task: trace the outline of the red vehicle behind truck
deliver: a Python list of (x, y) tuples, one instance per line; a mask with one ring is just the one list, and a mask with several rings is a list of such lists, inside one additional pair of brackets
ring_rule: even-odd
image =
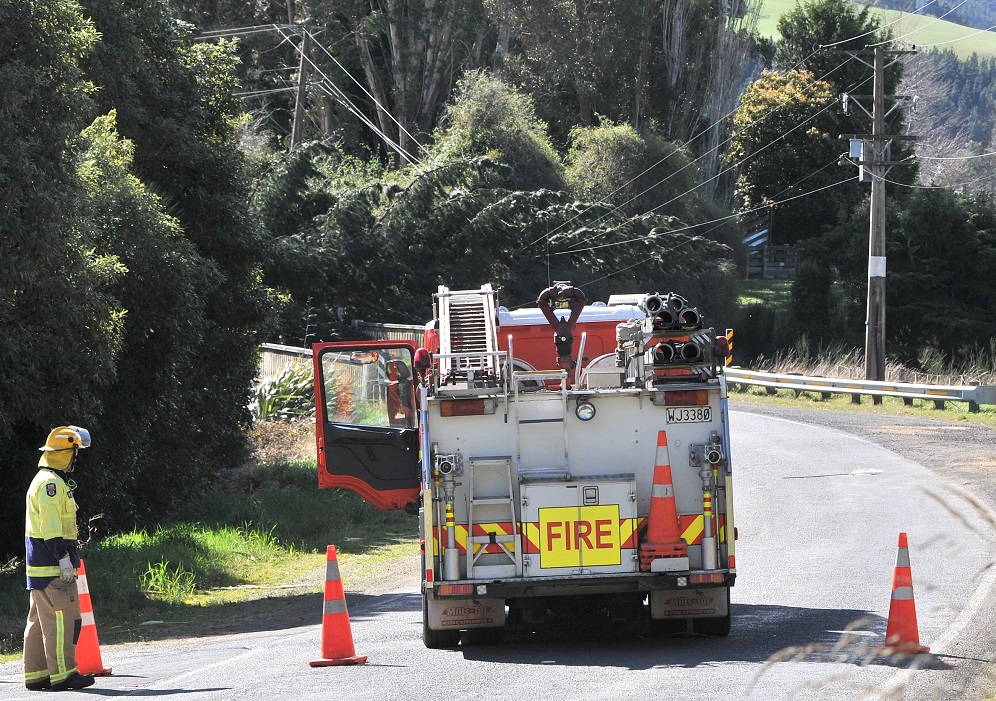
[(456, 292), (440, 286), (421, 346), (409, 341), (357, 341), (314, 345), (319, 486), (352, 489), (380, 509), (403, 509), (418, 515), (423, 552), (423, 640), (430, 649), (456, 646), (463, 631), (512, 628), (541, 629), (570, 611), (585, 611), (608, 622), (657, 629), (680, 625), (705, 635), (726, 636), (731, 628), (730, 590), (736, 579), (732, 473), (724, 360), (728, 352), (726, 336), (704, 327), (699, 311), (678, 294), (647, 293), (615, 296), (590, 304), (582, 290), (561, 282), (540, 293), (536, 307), (511, 311), (500, 306), (491, 285)]

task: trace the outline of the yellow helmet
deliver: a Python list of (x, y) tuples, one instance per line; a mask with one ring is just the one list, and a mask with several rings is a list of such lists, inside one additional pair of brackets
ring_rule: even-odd
[(91, 441), (90, 435), (88, 430), (75, 426), (61, 426), (52, 430), (49, 435), (44, 446), (38, 449), (42, 451), (59, 451), (90, 447)]

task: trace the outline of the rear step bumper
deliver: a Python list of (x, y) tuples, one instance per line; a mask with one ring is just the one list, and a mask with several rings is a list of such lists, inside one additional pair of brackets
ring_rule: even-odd
[(687, 573), (631, 573), (558, 577), (525, 577), (510, 579), (440, 581), (422, 584), (424, 591), (439, 599), (465, 599), (469, 596), (506, 599), (513, 598), (589, 594), (638, 593), (659, 590), (671, 590), (733, 587), (737, 573), (724, 570), (712, 571), (694, 571)]

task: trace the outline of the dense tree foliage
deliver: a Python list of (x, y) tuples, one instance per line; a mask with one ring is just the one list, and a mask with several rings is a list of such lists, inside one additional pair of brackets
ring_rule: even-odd
[(190, 31), (173, 22), (163, 3), (100, 2), (83, 8), (71, 0), (37, 0), (30, 3), (0, 2), (0, 19), (8, 31), (0, 42), (0, 90), (6, 114), (0, 171), (3, 210), (0, 261), (0, 399), (0, 473), (10, 487), (3, 498), (3, 553), (18, 551), (23, 492), (49, 428), (72, 422), (92, 429), (95, 445), (86, 453), (80, 478), (85, 516), (103, 511), (114, 528), (161, 515), (172, 505), (190, 498), (214, 470), (239, 460), (247, 418), (246, 399), (257, 367), (258, 328), (265, 315), (254, 236), (245, 207), (247, 188), (237, 139), (237, 106), (232, 95), (233, 58), (229, 47), (194, 44)]
[[(991, 195), (960, 195), (944, 189), (915, 189), (901, 205), (894, 199), (888, 215), (887, 347), (891, 355), (913, 365), (928, 348), (956, 361), (965, 359), (996, 334), (996, 297), (992, 285), (984, 283), (996, 263), (996, 204)], [(813, 343), (842, 342), (861, 347), (864, 330), (868, 207), (860, 207), (851, 218), (823, 237), (805, 242), (803, 247), (806, 275), (800, 275), (793, 288), (794, 317), (799, 331), (807, 333)]]
[(23, 495), (46, 433), (42, 427), (94, 415), (101, 405), (102, 394), (115, 378), (115, 354), (121, 343), (122, 310), (107, 288), (123, 271), (117, 260), (93, 251), (91, 224), (81, 212), (87, 195), (75, 172), (72, 149), (92, 109), (92, 89), (79, 65), (79, 57), (92, 47), (97, 38), (93, 27), (72, 2), (54, 0), (30, 3), (0, 2), (0, 22), (5, 28), (0, 41), (0, 100), (5, 116), (0, 122), (0, 445), (0, 476), (5, 485), (0, 530), (4, 535), (0, 552), (15, 552), (23, 523)]
[[(79, 423), (95, 432), (80, 475), (83, 506), (113, 528), (154, 520), (198, 493), (214, 470), (239, 463), (261, 339), (302, 345), (352, 334), (352, 320), (423, 322), (436, 286), (469, 287), (497, 283), (507, 306), (527, 306), (552, 279), (570, 279), (597, 300), (617, 291), (680, 291), (720, 327), (733, 321), (738, 233), (728, 208), (735, 173), (741, 210), (771, 207), (781, 240), (800, 240), (802, 262), (786, 327), (820, 341), (859, 339), (863, 322), (867, 205), (862, 184), (835, 185), (841, 133), (868, 132), (862, 113), (838, 114), (839, 92), (869, 93), (870, 69), (836, 52), (811, 52), (817, 43), (857, 49), (886, 37), (868, 13), (836, 0), (798, 4), (783, 20), (777, 50), (759, 45), (753, 32), (760, 0), (649, 0), (609, 3), (599, 0), (436, 0), (419, 4), (385, 0), (180, 0), (0, 0), (0, 105), (0, 458), (3, 552), (18, 552), (22, 495), (46, 432), (57, 423)], [(991, 199), (939, 190), (889, 191), (890, 342), (909, 359), (929, 348), (957, 356), (993, 334), (993, 298), (984, 282), (993, 263), (994, 207)], [(948, 113), (968, 116), (963, 124), (931, 122), (977, 151), (991, 141), (991, 61), (959, 62), (939, 53), (931, 65), (959, 87), (946, 96)], [(286, 149), (301, 56), (307, 41), (304, 141)], [(758, 76), (760, 56), (774, 57), (778, 72), (766, 73), (744, 93), (731, 140), (729, 117), (746, 82)], [(896, 92), (902, 72), (898, 64), (887, 73), (887, 92)], [(916, 170), (903, 168), (889, 177), (909, 185)], [(891, 131), (906, 117), (899, 108), (888, 119)]]
[(832, 187), (845, 179), (837, 165), (842, 149), (838, 116), (831, 110), (837, 105), (837, 97), (828, 83), (814, 79), (811, 73), (793, 70), (786, 73), (766, 72), (744, 91), (734, 122), (736, 130), (728, 157), (739, 166), (737, 196), (742, 211), (754, 213), (771, 208), (771, 243), (788, 244), (819, 235), (847, 215), (862, 195), (856, 184)]
[[(716, 240), (720, 235), (698, 236), (686, 225), (709, 217), (704, 208), (687, 204), (662, 213), (644, 214), (640, 207), (616, 207), (609, 193), (565, 186), (565, 169), (528, 97), (484, 73), (469, 73), (453, 103), (449, 105), (424, 166), (400, 172), (369, 172), (358, 178), (354, 159), (315, 145), (281, 158), (263, 177), (256, 199), (271, 241), (264, 280), (282, 291), (288, 300), (280, 332), (284, 338), (302, 338), (310, 314), (313, 335), (328, 338), (344, 332), (337, 318), (424, 322), (429, 298), (439, 285), (475, 288), (487, 280), (503, 287), (503, 300), (512, 305), (530, 304), (551, 279), (571, 279), (596, 297), (620, 289), (680, 289), (714, 314), (732, 316), (733, 252)], [(602, 153), (620, 172), (637, 174), (661, 154), (673, 155), (677, 148), (651, 136), (644, 145), (632, 152)], [(656, 194), (672, 193), (692, 180), (691, 173)], [(574, 167), (584, 158), (580, 133)], [(679, 153), (679, 162), (688, 165), (688, 156)], [(668, 215), (688, 215), (687, 221)]]

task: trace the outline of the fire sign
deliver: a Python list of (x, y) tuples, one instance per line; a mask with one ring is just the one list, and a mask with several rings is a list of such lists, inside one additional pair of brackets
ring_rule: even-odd
[(600, 506), (539, 508), (540, 568), (546, 568), (615, 565), (621, 564), (621, 549), (619, 506), (614, 504)]

